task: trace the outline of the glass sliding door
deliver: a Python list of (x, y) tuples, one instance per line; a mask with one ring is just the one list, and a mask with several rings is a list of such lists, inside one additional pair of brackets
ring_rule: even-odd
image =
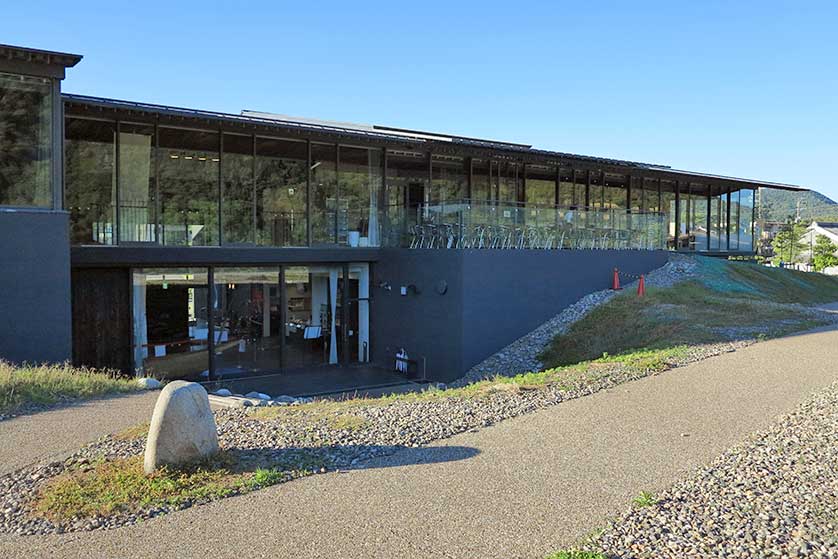
[(282, 366), (281, 358), (282, 354), (281, 296), (279, 289), (279, 267), (251, 268), (229, 268), (219, 267), (214, 269), (214, 283), (212, 287), (212, 298), (215, 350), (213, 378), (221, 379), (278, 372)]
[(285, 306), (284, 331), (286, 352), (285, 357), (285, 367), (292, 369), (338, 363), (338, 308), (337, 299), (339, 295), (338, 283), (340, 272), (339, 268), (324, 266), (290, 266), (283, 269), (284, 283), (281, 287)]
[(204, 268), (167, 268), (163, 269), (138, 269), (133, 272), (132, 290), (133, 344), (134, 367), (147, 375), (167, 379), (207, 380), (209, 372), (208, 271)]

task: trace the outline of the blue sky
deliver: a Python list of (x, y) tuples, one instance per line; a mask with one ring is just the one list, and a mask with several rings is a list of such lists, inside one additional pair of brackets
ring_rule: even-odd
[(838, 2), (684, 2), (412, 2), (179, 2), (111, 2), (7, 2), (0, 20), (0, 42), (84, 54), (86, 59), (69, 72), (63, 89), (70, 92), (230, 112), (251, 109), (327, 119), (391, 125), (529, 143), (542, 148), (666, 164), (686, 169), (810, 186), (838, 200), (838, 182), (829, 168), (838, 155)]

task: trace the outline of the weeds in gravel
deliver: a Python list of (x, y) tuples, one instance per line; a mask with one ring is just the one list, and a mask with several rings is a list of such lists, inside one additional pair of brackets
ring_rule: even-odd
[(652, 506), (656, 504), (658, 500), (656, 496), (652, 493), (645, 491), (641, 491), (639, 495), (632, 500), (632, 502), (635, 508), (642, 508)]
[(188, 500), (223, 497), (231, 493), (235, 487), (230, 472), (223, 464), (223, 460), (208, 461), (179, 470), (163, 468), (151, 475), (146, 475), (143, 470), (142, 457), (135, 457), (130, 459), (102, 462), (85, 471), (80, 469), (66, 472), (50, 481), (40, 492), (34, 505), (35, 513), (54, 521), (109, 515), (124, 512), (134, 512), (146, 508), (164, 505), (179, 505)]
[(264, 469), (266, 468), (258, 468), (247, 481), (248, 488), (253, 489), (266, 487), (277, 484), (284, 480), (286, 476), (283, 472), (276, 468)]
[(197, 501), (212, 500), (273, 485), (292, 478), (307, 475), (325, 466), (323, 460), (305, 451), (289, 451), (282, 459), (272, 459), (270, 465), (266, 467), (231, 452), (222, 452), (212, 458), (177, 468), (162, 467), (150, 475), (145, 474), (141, 457), (103, 461), (71, 468), (49, 481), (40, 490), (32, 506), (33, 514), (58, 522), (74, 519), (136, 512), (162, 506), (176, 507)]
[(546, 559), (607, 559), (607, 557), (601, 553), (581, 550), (563, 550), (554, 553), (546, 557)]
[(67, 364), (53, 365), (26, 365), (18, 367), (0, 359), (0, 413), (14, 412), (27, 405), (46, 405), (55, 403), (61, 400), (88, 398), (110, 394), (132, 392), (141, 390), (132, 379), (119, 378), (112, 372), (73, 367)]
[(127, 428), (112, 435), (112, 438), (119, 441), (125, 441), (145, 438), (148, 436), (149, 422), (144, 422)]

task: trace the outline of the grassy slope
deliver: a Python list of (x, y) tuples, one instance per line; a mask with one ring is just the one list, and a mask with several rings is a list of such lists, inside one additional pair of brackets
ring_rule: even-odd
[(31, 404), (45, 405), (68, 399), (89, 398), (109, 394), (131, 392), (139, 390), (137, 384), (130, 379), (117, 378), (109, 373), (82, 368), (75, 368), (68, 365), (16, 366), (0, 360), (0, 413), (9, 413)]
[(671, 288), (659, 289), (649, 288), (645, 298), (638, 298), (634, 292), (625, 292), (595, 310), (571, 327), (565, 335), (557, 337), (540, 357), (549, 368), (639, 349), (666, 349), (680, 346), (721, 341), (735, 336), (750, 337), (761, 335), (775, 336), (816, 326), (820, 323), (793, 303), (808, 305), (838, 300), (838, 279), (821, 275), (764, 267), (749, 263), (728, 261), (699, 257), (699, 274), (696, 279)]

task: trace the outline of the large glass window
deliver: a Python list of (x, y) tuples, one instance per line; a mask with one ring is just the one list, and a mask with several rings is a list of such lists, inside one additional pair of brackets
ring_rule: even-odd
[(337, 222), (338, 218), (337, 197), (337, 158), (336, 145), (311, 143), (311, 157), (311, 214), (312, 244), (333, 244), (337, 242)]
[(155, 168), (155, 152), (154, 127), (150, 125), (125, 123), (120, 122), (119, 127), (119, 166), (117, 178), (119, 182), (119, 214), (120, 242), (158, 242), (158, 213)]
[(644, 210), (652, 212), (657, 212), (661, 211), (660, 206), (660, 199), (658, 187), (658, 181), (654, 179), (643, 179), (642, 183), (644, 191)]
[(520, 185), (522, 178), (519, 167), (516, 163), (504, 162), (502, 161), (497, 163), (498, 175), (497, 173), (498, 185), (498, 200), (502, 203), (509, 203), (516, 204), (520, 199)]
[(380, 242), (379, 206), (378, 201), (382, 186), (382, 151), (355, 147), (341, 146), (340, 151), (339, 182), (339, 195), (341, 206), (338, 222), (338, 243), (345, 244), (367, 246), (378, 246)]
[[(425, 203), (426, 189), (429, 171), (427, 154), (403, 151), (387, 151), (387, 160), (386, 193), (388, 219), (392, 226), (396, 219), (395, 214), (399, 211), (406, 212), (401, 220), (402, 226), (397, 228), (400, 236), (404, 237), (407, 233), (406, 228), (417, 222), (419, 208)], [(391, 239), (387, 242), (391, 243), (395, 240)]]
[(170, 269), (138, 269), (134, 271), (132, 300), (133, 310), (133, 345), (134, 367), (150, 376), (169, 379), (207, 380), (209, 368), (209, 339), (207, 270), (203, 268), (190, 268)]
[(468, 171), (463, 158), (433, 155), (432, 160), (432, 182), (429, 197), (429, 203), (434, 204), (456, 201), (466, 198), (468, 178)]
[(669, 181), (661, 181), (661, 202), (660, 211), (665, 215), (668, 222), (667, 231), (667, 248), (672, 249), (677, 249), (676, 242), (678, 232), (678, 225), (676, 222), (676, 207), (675, 203), (676, 199), (675, 193), (676, 183)]
[(214, 269), (213, 302), (213, 312), (215, 344), (214, 349), (215, 357), (213, 377), (223, 379), (247, 375), (275, 372), (281, 369), (281, 355), (282, 317), (280, 313), (279, 268), (219, 268)]
[(222, 217), (222, 238), (224, 244), (251, 244), (255, 242), (253, 160), (253, 141), (251, 136), (223, 134), (222, 174), (222, 201), (221, 205)]
[(53, 83), (48, 79), (0, 73), (0, 205), (17, 206), (52, 207), (52, 93)]
[(573, 180), (573, 171), (569, 169), (563, 169), (560, 173), (559, 198), (558, 203), (559, 206), (567, 208), (574, 205), (574, 196), (575, 186)]
[(160, 127), (159, 132), (159, 162), (161, 222), (161, 244), (183, 246), (204, 246), (217, 245), (219, 241), (219, 169), (219, 136), (217, 132)]
[(604, 197), (604, 207), (615, 209), (627, 209), (627, 190), (625, 186), (625, 177), (610, 176), (606, 175), (603, 197)]
[(288, 309), (288, 328), (286, 332), (287, 364), (288, 368), (295, 368), (321, 364), (336, 364), (340, 362), (339, 348), (342, 334), (340, 330), (340, 299), (342, 292), (340, 284), (341, 269), (336, 267), (318, 266), (316, 267), (290, 267), (285, 269), (285, 285)]
[(65, 209), (70, 212), (70, 238), (72, 244), (115, 244), (115, 217), (116, 203), (115, 142), (116, 126), (114, 122), (67, 118), (65, 125), (65, 176), (66, 194)]
[(732, 194), (731, 209), (731, 250), (748, 251), (754, 250), (753, 223), (754, 189), (742, 189)]
[(556, 206), (556, 168), (544, 165), (526, 165), (525, 201), (527, 205), (548, 206)]
[(605, 197), (605, 188), (603, 182), (603, 177), (601, 173), (592, 174), (588, 197), (588, 206), (595, 209), (601, 209), (607, 207)]
[(472, 162), (472, 187), (471, 198), (475, 201), (487, 201), (491, 199), (491, 190), (489, 177), (488, 160), (474, 159)]
[(710, 250), (724, 250), (727, 248), (726, 235), (727, 226), (726, 215), (726, 195), (721, 187), (714, 187), (711, 192), (710, 207), (710, 220), (711, 224), (710, 237)]
[[(307, 142), (270, 138), (256, 138), (256, 188), (256, 219), (257, 241), (260, 245), (281, 246), (305, 246), (307, 242), (306, 194), (308, 171)], [(322, 160), (314, 160), (316, 165), (312, 173), (313, 182), (322, 180), (329, 181), (334, 180), (333, 172), (326, 168), (321, 169)], [(323, 226), (322, 211), (319, 215)], [(321, 199), (321, 209), (325, 202)]]

